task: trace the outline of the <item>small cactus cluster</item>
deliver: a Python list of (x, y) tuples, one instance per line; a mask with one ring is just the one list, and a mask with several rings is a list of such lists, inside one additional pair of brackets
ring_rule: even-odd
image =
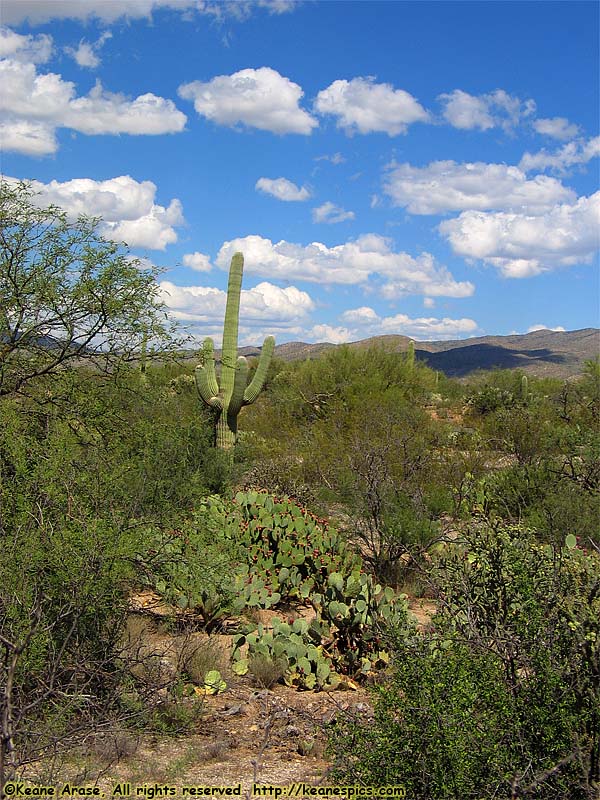
[(267, 337), (263, 344), (258, 365), (252, 381), (247, 386), (249, 366), (247, 359), (242, 356), (237, 357), (237, 348), (239, 321), (239, 309), (244, 260), (242, 253), (236, 252), (233, 257), (230, 266), (222, 348), (220, 381), (215, 372), (214, 342), (209, 336), (204, 340), (201, 356), (201, 362), (196, 369), (195, 376), (199, 396), (206, 405), (217, 413), (216, 430), (216, 446), (225, 450), (232, 450), (237, 440), (237, 420), (241, 408), (254, 402), (262, 390), (276, 342), (272, 336)]
[(382, 650), (381, 632), (391, 623), (399, 622), (404, 610), (403, 599), (397, 596), (392, 588), (388, 587), (384, 590), (379, 584), (375, 584), (370, 576), (357, 569), (345, 577), (338, 573), (330, 573), (327, 590), (322, 597), (313, 599), (320, 607), (320, 617), (332, 628), (337, 655), (336, 660), (342, 671), (346, 671), (350, 674), (368, 674), (371, 670), (383, 667), (387, 662), (387, 653)]
[(391, 588), (384, 589), (363, 572), (360, 557), (348, 554), (339, 535), (327, 524), (286, 498), (278, 499), (260, 491), (237, 494), (235, 503), (242, 515), (240, 527), (242, 539), (249, 554), (249, 563), (241, 572), (242, 584), (238, 589), (245, 605), (270, 609), (293, 599), (311, 604), (316, 614), (310, 625), (302, 618), (284, 623), (273, 617), (271, 632), (259, 625), (257, 630), (241, 634), (235, 639), (234, 666), (238, 674), (246, 674), (253, 656), (264, 656), (276, 661), (285, 658), (287, 665), (284, 678), (287, 683), (305, 689), (324, 689), (361, 678), (386, 665), (389, 657), (382, 645), (381, 633), (388, 625), (406, 622), (406, 605), (404, 596), (396, 596)]
[[(274, 661), (284, 660), (286, 666), (284, 680), (287, 685), (305, 689), (329, 689), (338, 687), (341, 679), (333, 670), (331, 659), (325, 651), (321, 642), (321, 633), (316, 625), (301, 618), (291, 619), (287, 622), (275, 617), (272, 620), (272, 631), (259, 624), (256, 631), (234, 637), (234, 657), (233, 670), (240, 675), (246, 674), (250, 667), (252, 659), (259, 655), (266, 657)], [(240, 655), (246, 645), (247, 656)]]
[[(239, 492), (235, 498), (235, 512), (238, 522), (238, 538), (248, 555), (248, 562), (237, 574), (237, 591), (244, 604), (253, 607), (269, 608), (280, 602), (305, 601), (314, 593), (325, 589), (329, 573), (336, 570), (349, 571), (357, 562), (357, 557), (345, 550), (341, 536), (324, 521), (288, 498), (277, 498), (263, 492)], [(236, 528), (231, 518), (230, 529)]]
[[(166, 600), (202, 620), (206, 631), (218, 629), (224, 617), (232, 613), (243, 615), (246, 609), (286, 609), (287, 621), (274, 616), (270, 629), (252, 624), (234, 639), (234, 670), (241, 675), (250, 670), (254, 657), (284, 665), (283, 678), (288, 685), (301, 689), (316, 690), (347, 686), (351, 687), (387, 664), (388, 656), (383, 644), (382, 632), (389, 626), (407, 624), (407, 609), (404, 595), (397, 596), (391, 588), (384, 589), (362, 570), (362, 560), (346, 547), (343, 537), (327, 523), (288, 497), (275, 497), (264, 492), (238, 492), (233, 502), (225, 503), (219, 498), (207, 498), (198, 513), (198, 521), (187, 532), (169, 531), (156, 543), (152, 564), (156, 571), (148, 581)], [(198, 573), (197, 559), (203, 560), (204, 538), (197, 538), (197, 530), (206, 527), (225, 536), (223, 542), (245, 561), (235, 568), (219, 583), (208, 584)], [(310, 608), (314, 616), (310, 623), (287, 610), (291, 608)]]

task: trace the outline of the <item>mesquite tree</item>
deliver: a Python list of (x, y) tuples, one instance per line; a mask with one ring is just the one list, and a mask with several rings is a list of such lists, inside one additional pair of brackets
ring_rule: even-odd
[(172, 350), (179, 344), (161, 299), (156, 269), (147, 269), (122, 246), (103, 237), (99, 219), (80, 217), (73, 219), (57, 206), (41, 207), (31, 185), (0, 179), (0, 397), (27, 393), (27, 388), (67, 370), (89, 366), (93, 375), (114, 371), (119, 364), (137, 360), (144, 342), (149, 357)]

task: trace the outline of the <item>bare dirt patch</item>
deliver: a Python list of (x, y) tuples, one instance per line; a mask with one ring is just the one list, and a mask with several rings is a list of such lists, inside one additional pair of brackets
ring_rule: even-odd
[[(245, 796), (254, 783), (284, 786), (291, 783), (326, 784), (331, 763), (324, 755), (328, 727), (339, 714), (367, 718), (373, 713), (366, 690), (325, 693), (298, 692), (280, 684), (272, 690), (258, 689), (242, 678), (239, 683), (218, 695), (204, 698), (197, 708), (197, 717), (185, 735), (171, 736), (143, 733), (124, 728), (98, 735), (65, 761), (60, 772), (60, 780), (98, 786), (107, 796), (112, 796), (116, 784), (130, 783), (135, 797), (135, 788), (159, 784), (180, 788), (192, 785), (215, 786), (241, 786)], [(31, 779), (43, 780), (43, 766), (38, 766)]]
[(433, 600), (421, 598), (411, 598), (409, 601), (409, 610), (411, 615), (417, 619), (417, 627), (422, 630), (428, 627), (432, 618), (436, 611), (436, 604)]

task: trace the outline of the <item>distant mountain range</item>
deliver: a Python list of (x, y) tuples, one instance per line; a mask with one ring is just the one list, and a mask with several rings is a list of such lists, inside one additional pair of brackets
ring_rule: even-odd
[[(586, 360), (597, 358), (600, 353), (600, 328), (588, 328), (566, 332), (543, 330), (521, 335), (497, 336), (486, 336), (460, 340), (444, 341), (415, 342), (415, 356), (432, 368), (441, 371), (450, 377), (464, 377), (477, 370), (498, 368), (509, 369), (520, 369), (529, 374), (541, 377), (570, 378), (580, 374)], [(275, 357), (288, 361), (317, 357), (325, 351), (338, 346), (326, 343), (311, 344), (300, 342), (292, 342), (275, 346)], [(387, 335), (370, 338), (348, 344), (353, 348), (367, 348), (371, 346), (379, 346), (389, 352), (405, 352), (411, 338), (400, 335)], [(260, 355), (260, 348), (246, 347), (239, 350), (240, 355), (255, 356)]]

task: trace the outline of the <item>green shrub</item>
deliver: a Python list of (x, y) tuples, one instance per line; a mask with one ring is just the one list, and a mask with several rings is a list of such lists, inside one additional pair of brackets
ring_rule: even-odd
[(138, 565), (142, 573), (144, 582), (153, 588), (169, 603), (182, 610), (188, 610), (201, 620), (205, 630), (209, 632), (217, 628), (221, 623), (222, 618), (232, 611), (237, 597), (234, 574), (245, 554), (231, 529), (225, 503), (216, 495), (203, 500), (192, 515), (181, 520), (178, 528), (148, 530), (148, 547), (144, 556), (138, 558)]
[(114, 719), (118, 690), (127, 677), (127, 667), (120, 658), (122, 632), (127, 611), (126, 593), (132, 582), (134, 556), (139, 544), (134, 532), (109, 521), (86, 518), (63, 520), (61, 527), (46, 522), (37, 508), (37, 515), (16, 516), (13, 527), (3, 531), (0, 565), (0, 685), (8, 688), (0, 695), (0, 709), (5, 725), (11, 730), (14, 749), (4, 751), (4, 771), (0, 780), (12, 777), (19, 766), (77, 742), (83, 728), (99, 720)]
[(528, 532), (517, 528), (496, 530), (480, 526), (459, 543), (450, 547), (442, 559), (437, 578), (440, 609), (428, 633), (395, 637), (392, 682), (376, 691), (375, 721), (367, 724), (348, 719), (337, 722), (332, 733), (330, 749), (336, 760), (335, 780), (377, 785), (404, 784), (408, 796), (417, 800), (474, 800), (531, 797), (542, 799), (593, 800), (600, 790), (600, 561), (597, 553), (583, 553), (570, 538), (563, 548), (539, 545)]
[(465, 398), (467, 407), (472, 414), (478, 416), (484, 416), (502, 409), (512, 409), (517, 406), (518, 400), (515, 396), (512, 391), (494, 386), (485, 385), (484, 387), (473, 392)]

